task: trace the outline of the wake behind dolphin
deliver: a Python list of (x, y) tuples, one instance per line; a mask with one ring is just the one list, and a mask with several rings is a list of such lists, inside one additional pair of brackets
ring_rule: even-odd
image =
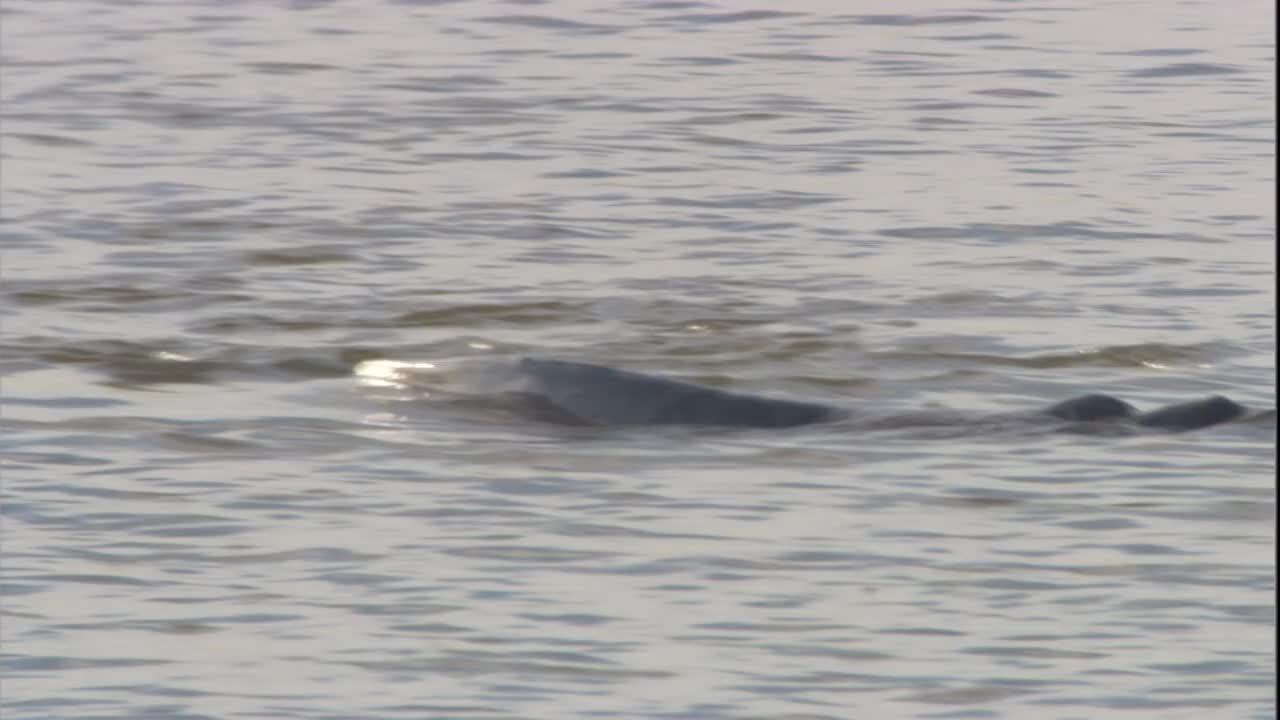
[[(440, 374), (444, 387), (463, 394), (506, 398), (520, 413), (541, 421), (577, 426), (699, 426), (733, 428), (787, 428), (847, 420), (855, 416), (851, 410), (816, 402), (780, 399), (723, 390), (646, 374), (586, 363), (525, 357), (516, 359), (480, 358), (459, 361)], [(1244, 407), (1224, 397), (1215, 396), (1144, 412), (1110, 395), (1092, 394), (1073, 398), (1020, 417), (1025, 420), (1054, 420), (1072, 423), (1126, 423), (1136, 427), (1167, 431), (1182, 431), (1203, 428), (1240, 418), (1247, 413)], [(371, 361), (359, 365), (355, 373), (367, 379), (445, 370), (436, 364)], [(892, 426), (944, 424), (947, 419), (918, 417), (891, 422)]]

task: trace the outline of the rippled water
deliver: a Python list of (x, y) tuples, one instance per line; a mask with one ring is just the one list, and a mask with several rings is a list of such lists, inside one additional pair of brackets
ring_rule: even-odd
[(104, 2), (3, 4), (4, 518), (4, 714), (6, 718), (1102, 718), (1264, 718), (1274, 715), (1274, 413), (1194, 433), (1114, 437), (1029, 433), (959, 422), (925, 431), (852, 434), (836, 426), (780, 431), (561, 428), (457, 407), (420, 388), (365, 385), (352, 372), (359, 363), (534, 354), (615, 365), (730, 388), (856, 407), (980, 417), (1101, 390), (1145, 408), (1220, 393), (1259, 410), (1274, 408), (1274, 13), (1270, 3), (919, 2), (896, 7), (827, 2)]

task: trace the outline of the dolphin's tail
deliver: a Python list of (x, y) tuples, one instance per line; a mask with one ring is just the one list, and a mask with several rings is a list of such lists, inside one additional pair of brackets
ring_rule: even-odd
[(1105, 394), (1092, 394), (1061, 402), (1047, 409), (1045, 413), (1060, 419), (1075, 422), (1087, 422), (1132, 419), (1140, 426), (1175, 431), (1194, 430), (1237, 419), (1247, 413), (1246, 408), (1222, 396), (1215, 396), (1195, 401), (1169, 406), (1145, 413), (1139, 413), (1129, 404)]
[(1245, 414), (1246, 408), (1222, 396), (1212, 396), (1205, 399), (1169, 406), (1138, 416), (1137, 421), (1142, 426), (1174, 430), (1190, 430), (1202, 428), (1236, 419)]

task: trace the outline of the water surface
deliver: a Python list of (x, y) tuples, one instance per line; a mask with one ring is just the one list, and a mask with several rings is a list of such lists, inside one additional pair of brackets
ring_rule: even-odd
[(1148, 718), (1274, 716), (1274, 415), (1194, 433), (1088, 436), (967, 425), (852, 435), (834, 426), (778, 432), (563, 428), (459, 408), (420, 388), (366, 385), (352, 371), (361, 363), (531, 354), (615, 365), (728, 388), (892, 412), (1018, 413), (1086, 392), (1110, 392), (1144, 408), (1220, 393), (1257, 409), (1274, 408), (1274, 11), (1269, 3), (924, 2), (893, 9), (829, 2), (474, 2), (108, 3), (79, 1), (3, 5), (3, 140), (4, 705), (6, 718)]

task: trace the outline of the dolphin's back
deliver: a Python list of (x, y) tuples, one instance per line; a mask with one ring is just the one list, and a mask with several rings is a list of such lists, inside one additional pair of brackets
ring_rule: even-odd
[(833, 408), (816, 403), (782, 400), (737, 394), (701, 386), (597, 365), (525, 357), (517, 365), (517, 370), (524, 378), (522, 392), (535, 400), (543, 417), (561, 422), (590, 425), (702, 425), (732, 427), (779, 428), (805, 425), (836, 419), (841, 414)]
[[(714, 426), (744, 428), (786, 428), (839, 420), (852, 420), (850, 412), (819, 403), (777, 399), (733, 392), (597, 365), (539, 358), (521, 358), (484, 366), (472, 380), (482, 389), (516, 401), (521, 412), (545, 421), (574, 425), (617, 426), (660, 425)], [(1128, 425), (1175, 432), (1203, 428), (1247, 416), (1247, 409), (1223, 397), (1216, 396), (1141, 413), (1129, 404), (1106, 394), (1090, 394), (1058, 403), (1040, 411), (1014, 416), (1024, 423), (1049, 417), (1075, 424)], [(963, 423), (967, 421), (946, 417), (877, 418), (859, 413), (861, 427), (871, 428)]]

